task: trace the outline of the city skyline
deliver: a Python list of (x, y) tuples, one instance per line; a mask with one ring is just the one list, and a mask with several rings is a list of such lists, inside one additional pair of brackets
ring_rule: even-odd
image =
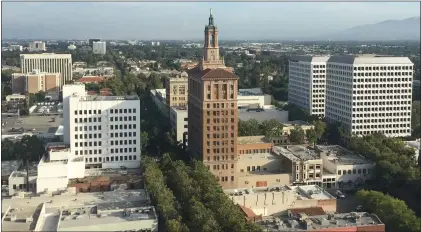
[[(2, 23), (3, 37), (7, 39), (15, 38), (30, 39), (40, 38), (47, 39), (78, 39), (99, 38), (103, 39), (178, 40), (191, 40), (202, 39), (197, 31), (202, 30), (209, 14), (209, 8), (213, 8), (213, 13), (216, 25), (220, 26), (221, 40), (258, 39), (278, 39), (282, 40), (305, 39), (320, 36), (325, 36), (346, 29), (362, 25), (378, 23), (387, 20), (400, 20), (412, 17), (420, 17), (419, 4), (415, 2), (397, 3), (363, 2), (348, 3), (332, 2), (295, 2), (268, 2), (262, 3), (216, 2), (208, 3), (204, 2), (176, 3), (127, 2), (123, 3), (101, 2), (43, 2), (3, 2)], [(33, 17), (33, 12), (37, 12), (37, 17)]]

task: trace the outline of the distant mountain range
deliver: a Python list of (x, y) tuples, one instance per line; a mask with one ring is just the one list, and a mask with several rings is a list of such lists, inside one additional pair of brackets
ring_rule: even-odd
[(350, 41), (370, 41), (411, 40), (420, 40), (420, 17), (412, 17), (407, 19), (399, 20), (388, 20), (378, 23), (374, 24), (362, 25), (350, 28), (324, 37), (323, 39), (331, 40)]

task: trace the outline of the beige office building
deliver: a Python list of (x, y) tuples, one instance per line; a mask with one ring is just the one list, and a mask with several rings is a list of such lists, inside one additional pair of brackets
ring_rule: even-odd
[(60, 73), (62, 78), (60, 85), (61, 86), (67, 81), (72, 80), (72, 61), (71, 54), (63, 54), (45, 53), (40, 54), (24, 54), (20, 55), (21, 63), (21, 72), (24, 74), (29, 74), (35, 70), (39, 70), (40, 72), (53, 73)]
[(179, 75), (172, 76), (167, 79), (166, 84), (166, 97), (167, 105), (171, 107), (172, 106), (180, 106), (184, 107), (187, 106), (188, 96), (188, 75), (185, 71)]
[(50, 73), (40, 72), (37, 70), (33, 70), (35, 71), (27, 74), (18, 73), (12, 74), (12, 89), (13, 93), (37, 93), (41, 91), (48, 93), (58, 93), (61, 89), (61, 73)]

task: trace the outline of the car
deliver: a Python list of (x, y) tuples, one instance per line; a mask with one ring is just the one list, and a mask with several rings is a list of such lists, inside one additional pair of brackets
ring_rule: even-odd
[(342, 192), (338, 190), (337, 192), (336, 190), (336, 194), (337, 198), (345, 198), (345, 196)]
[(362, 211), (363, 208), (362, 205), (358, 205), (356, 208), (357, 213), (358, 212)]

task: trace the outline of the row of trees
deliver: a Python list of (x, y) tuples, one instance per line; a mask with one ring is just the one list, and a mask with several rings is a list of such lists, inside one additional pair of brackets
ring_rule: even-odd
[(261, 228), (256, 225), (246, 222), (240, 208), (236, 205), (226, 196), (213, 176), (201, 162), (193, 160), (186, 164), (182, 161), (173, 159), (170, 154), (165, 154), (157, 166), (153, 159), (147, 157), (142, 160), (142, 165), (145, 169), (145, 181), (153, 199), (160, 199), (157, 203), (158, 212), (163, 216), (163, 221), (166, 231), (202, 231), (206, 232), (223, 231), (261, 231)]
[[(284, 136), (284, 125), (277, 120), (276, 119), (266, 120), (260, 123), (255, 119), (250, 119), (246, 121), (239, 120), (238, 125), (238, 132), (239, 136), (259, 136), (263, 135), (268, 139)], [(306, 131), (303, 130), (301, 126), (295, 125), (293, 129), (290, 130), (290, 134), (288, 136), (291, 143), (296, 144), (302, 144), (307, 141), (312, 144), (313, 144), (320, 140), (325, 133), (326, 129), (326, 125), (323, 121), (319, 120), (312, 121), (315, 129), (311, 128)]]
[(416, 232), (421, 231), (421, 225), (420, 220), (411, 209), (410, 210), (404, 201), (392, 197), (392, 196), (383, 194), (383, 193), (375, 191), (368, 191), (362, 190), (357, 193), (356, 198), (362, 205), (364, 210), (375, 214), (379, 217), (386, 226), (387, 231), (393, 232), (397, 231)]

